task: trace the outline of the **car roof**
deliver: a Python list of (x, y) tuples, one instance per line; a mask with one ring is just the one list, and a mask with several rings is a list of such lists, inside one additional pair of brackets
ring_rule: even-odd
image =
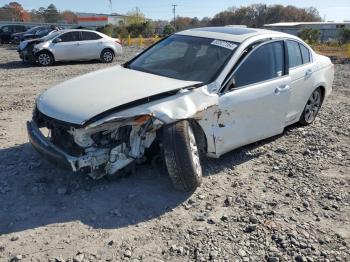
[(177, 34), (182, 35), (202, 37), (217, 39), (225, 40), (240, 43), (251, 37), (259, 35), (265, 35), (274, 34), (274, 35), (278, 34), (285, 37), (290, 35), (270, 30), (253, 28), (246, 28), (230, 26), (222, 26), (220, 27), (210, 27), (196, 28), (183, 31), (176, 33)]
[(58, 31), (63, 33), (68, 32), (88, 32), (101, 33), (93, 30), (81, 29), (63, 29)]

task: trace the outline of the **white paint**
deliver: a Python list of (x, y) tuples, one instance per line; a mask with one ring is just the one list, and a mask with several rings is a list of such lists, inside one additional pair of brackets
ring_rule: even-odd
[[(131, 151), (126, 151), (119, 145), (112, 150), (106, 172), (111, 173), (132, 162), (134, 158), (141, 157), (145, 149), (150, 146), (155, 137), (155, 131), (163, 125), (186, 119), (194, 119), (202, 128), (205, 134), (207, 142), (207, 154), (212, 157), (218, 157), (224, 153), (236, 148), (283, 132), (286, 125), (298, 121), (308, 98), (315, 88), (322, 86), (326, 88), (326, 98), (331, 91), (334, 74), (334, 67), (328, 58), (317, 54), (310, 50), (313, 59), (310, 63), (291, 70), (289, 75), (253, 84), (221, 94), (219, 90), (225, 78), (240, 57), (246, 47), (257, 40), (266, 38), (281, 39), (287, 38), (296, 40), (308, 46), (296, 37), (285, 34), (273, 32), (264, 33), (260, 32), (247, 36), (239, 36), (243, 42), (238, 46), (232, 58), (215, 81), (205, 86), (193, 89), (185, 89), (199, 82), (182, 81), (127, 69), (117, 66), (91, 73), (68, 81), (50, 89), (38, 98), (37, 107), (42, 113), (56, 119), (77, 124), (82, 124), (94, 116), (121, 105), (160, 93), (182, 89), (174, 95), (148, 103), (139, 104), (125, 110), (111, 113), (84, 128), (71, 131), (77, 144), (91, 149), (92, 143), (88, 136), (102, 130), (117, 131), (120, 126), (127, 125), (134, 126), (130, 137)], [(228, 35), (220, 39), (221, 33), (217, 33), (197, 31), (186, 31), (179, 34), (193, 35), (203, 37), (213, 36), (224, 41), (233, 41), (239, 38)], [(81, 164), (85, 165), (89, 160), (91, 165), (100, 161), (107, 161), (106, 153), (96, 150), (96, 157), (93, 152), (85, 158), (80, 159)], [(151, 130), (141, 129), (134, 118), (141, 115), (149, 115), (154, 121)], [(313, 73), (307, 78), (302, 78), (310, 68)]]

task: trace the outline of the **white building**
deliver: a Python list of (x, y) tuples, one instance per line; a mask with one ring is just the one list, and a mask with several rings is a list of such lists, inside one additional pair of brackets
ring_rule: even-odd
[(264, 28), (271, 30), (276, 30), (276, 31), (288, 33), (297, 36), (299, 32), (304, 29), (309, 28), (316, 29), (320, 31), (320, 41), (323, 42), (329, 40), (338, 38), (342, 28), (350, 28), (350, 22), (345, 22), (285, 22), (270, 24), (264, 24)]

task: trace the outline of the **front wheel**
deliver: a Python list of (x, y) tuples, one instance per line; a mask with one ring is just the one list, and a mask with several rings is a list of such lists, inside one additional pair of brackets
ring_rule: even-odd
[(39, 65), (44, 66), (49, 66), (53, 64), (54, 63), (54, 59), (51, 53), (44, 51), (42, 52), (40, 52), (37, 56), (37, 60), (39, 64)]
[(112, 50), (108, 49), (104, 49), (101, 54), (100, 58), (103, 63), (112, 63), (114, 58), (114, 52)]
[(200, 162), (200, 157), (195, 135), (190, 123), (190, 122), (184, 120), (164, 127), (163, 132), (163, 144), (165, 161), (169, 175), (175, 188), (180, 191), (190, 191), (195, 189), (201, 184), (202, 178), (202, 168)]
[(317, 88), (311, 95), (306, 104), (303, 112), (299, 121), (302, 125), (308, 125), (312, 123), (315, 119), (321, 107), (322, 103), (322, 93), (320, 88)]

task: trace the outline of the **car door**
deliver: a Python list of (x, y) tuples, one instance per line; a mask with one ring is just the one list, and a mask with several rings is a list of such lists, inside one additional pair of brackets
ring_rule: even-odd
[(68, 32), (63, 34), (59, 36), (53, 40), (53, 47), (55, 59), (58, 61), (58, 60), (63, 61), (67, 61), (78, 60), (81, 55), (79, 52), (80, 38), (80, 34), (77, 30), (72, 32)]
[(291, 78), (291, 96), (287, 114), (287, 122), (290, 123), (297, 122), (304, 108), (306, 102), (312, 90), (307, 90), (312, 88), (313, 85), (311, 76), (313, 72), (312, 73), (313, 65), (311, 59), (311, 55), (309, 49), (302, 44), (296, 41), (292, 40), (287, 40), (286, 43), (288, 55), (289, 70), (289, 74)]
[(290, 95), (290, 79), (285, 66), (285, 61), (284, 45), (283, 41), (271, 41), (259, 45), (252, 50), (240, 63), (235, 69), (219, 95), (216, 127), (214, 129), (214, 134), (216, 150), (217, 154), (220, 155), (233, 149), (283, 132)]
[(82, 36), (82, 40), (79, 47), (80, 53), (82, 56), (81, 55), (81, 59), (98, 59), (100, 56), (102, 49), (102, 37), (94, 32), (89, 32), (83, 31), (81, 32)]
[(0, 29), (2, 29), (1, 32), (1, 41), (4, 42), (8, 42), (10, 39), (10, 35), (11, 35), (13, 31), (12, 26), (4, 26)]

